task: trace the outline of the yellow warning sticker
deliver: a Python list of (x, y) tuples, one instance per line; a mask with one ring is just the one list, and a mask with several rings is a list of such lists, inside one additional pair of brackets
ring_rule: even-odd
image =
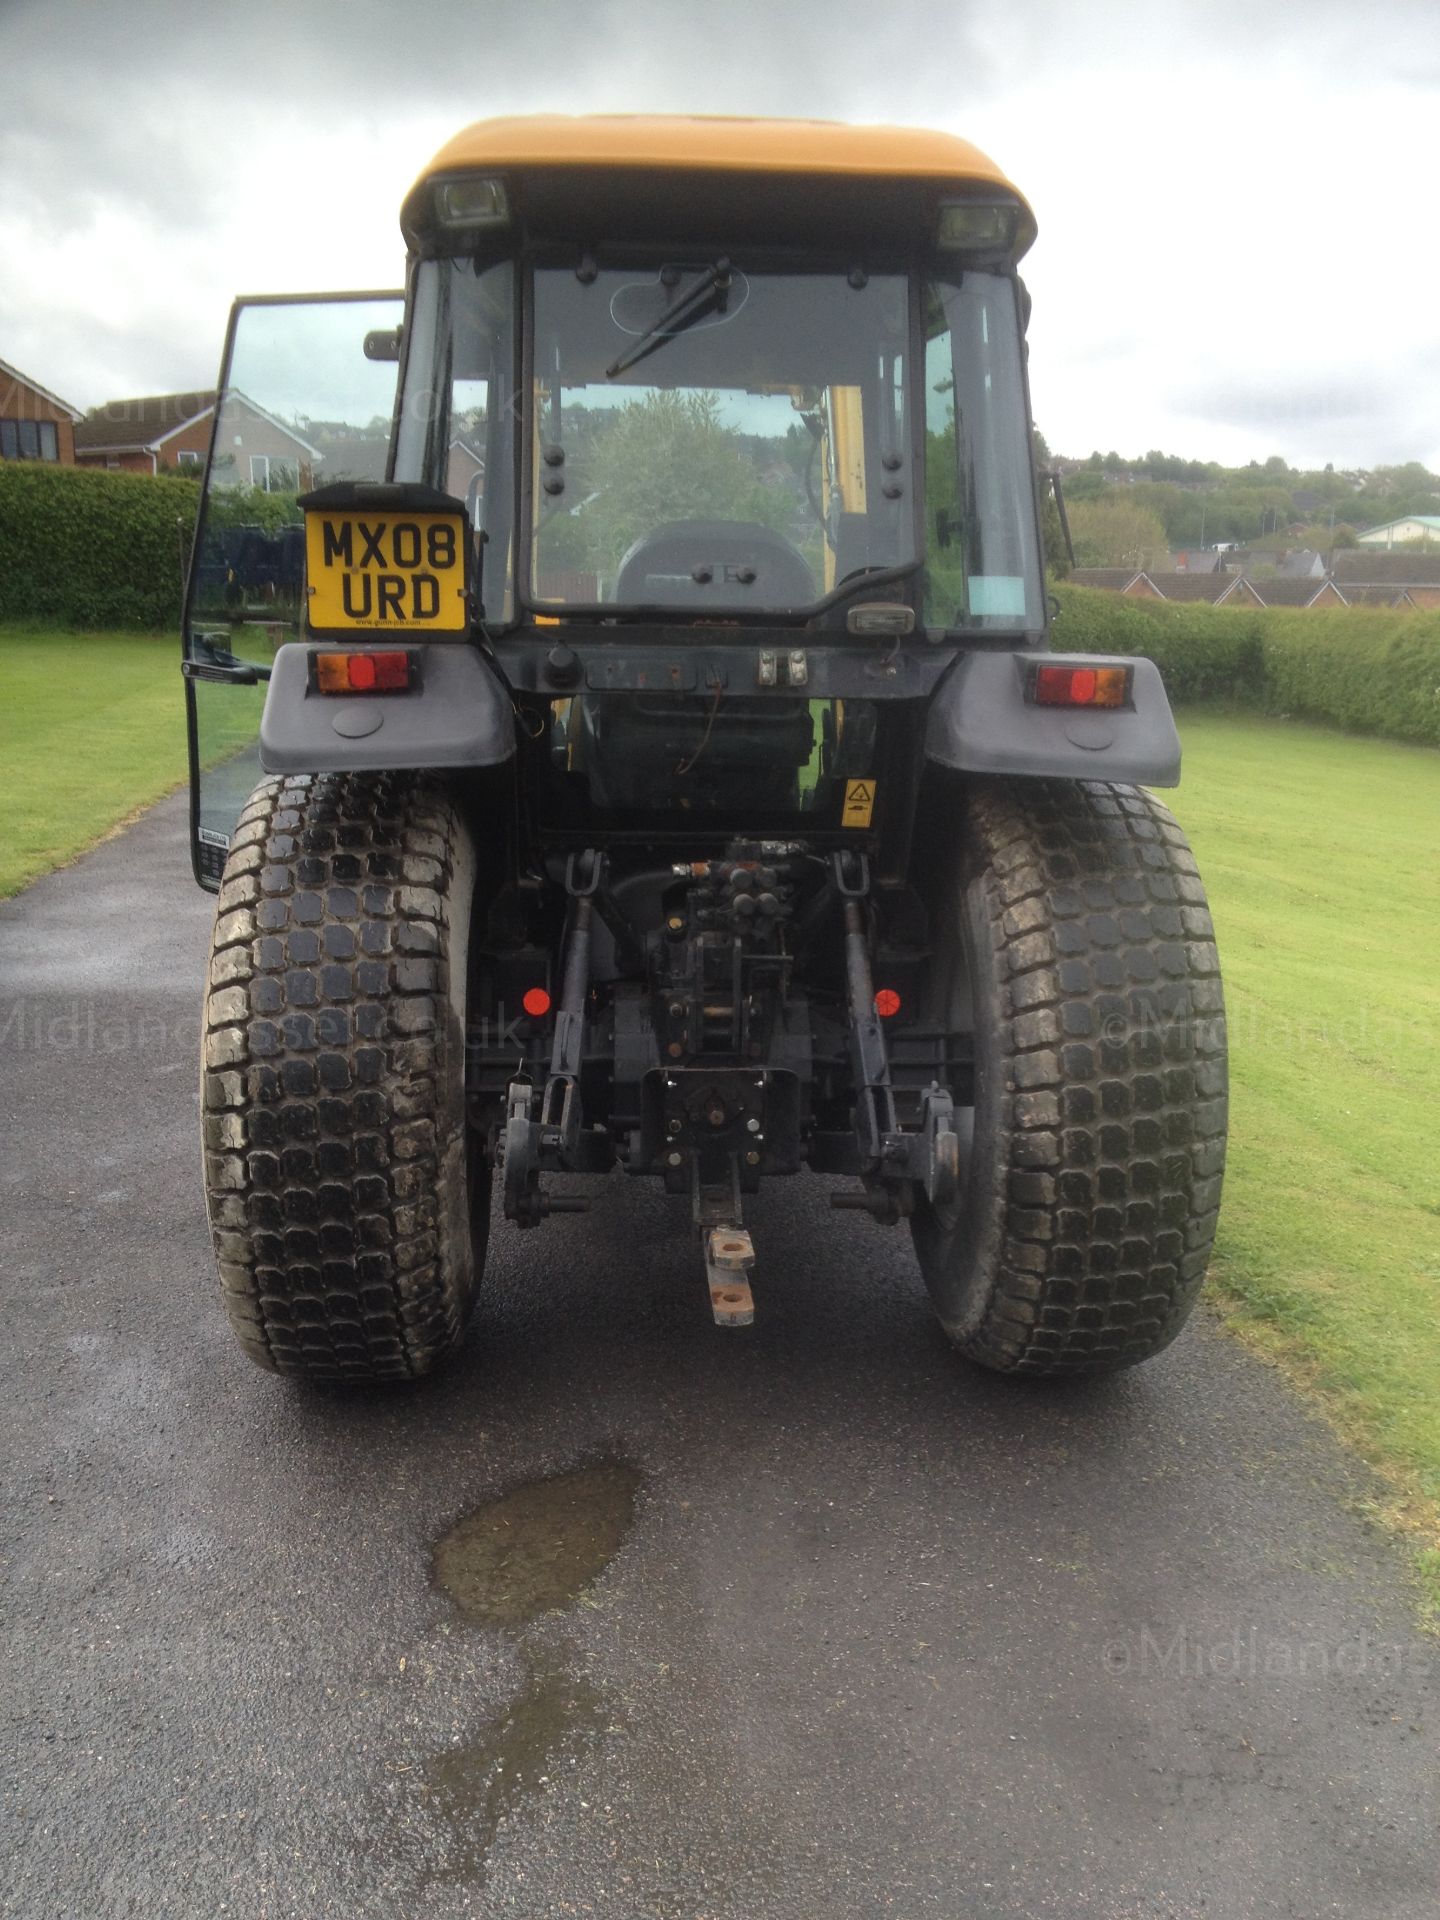
[(842, 826), (865, 829), (870, 828), (875, 798), (875, 782), (863, 779), (847, 781), (842, 816)]

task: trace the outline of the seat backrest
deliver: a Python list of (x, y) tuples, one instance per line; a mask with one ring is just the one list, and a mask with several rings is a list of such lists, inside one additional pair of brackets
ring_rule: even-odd
[(758, 523), (690, 519), (664, 525), (632, 545), (618, 567), (614, 598), (621, 604), (654, 604), (697, 609), (753, 605), (758, 609), (800, 609), (816, 599), (815, 579), (804, 557), (784, 536)]

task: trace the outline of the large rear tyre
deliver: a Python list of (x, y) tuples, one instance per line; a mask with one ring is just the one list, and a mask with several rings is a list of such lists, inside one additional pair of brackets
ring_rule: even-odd
[(1143, 789), (1084, 782), (974, 782), (964, 794), (957, 838), (936, 883), (932, 1014), (974, 1035), (975, 1135), (959, 1203), (944, 1215), (921, 1200), (911, 1222), (918, 1258), (938, 1316), (957, 1347), (971, 1359), (999, 1372), (1033, 1375), (1097, 1373), (1137, 1364), (1167, 1346), (1185, 1322), (1202, 1282), (1215, 1231), (1225, 1150), (1226, 1068), (1223, 1004), (1213, 930), (1193, 855), (1168, 809)]
[(459, 1341), (472, 1306), (487, 1242), (490, 1181), (482, 1143), (466, 1125), (464, 1076), (469, 938), (476, 886), (476, 856), (463, 821), (441, 790), (408, 776), (290, 776), (261, 783), (241, 815), (219, 894), (206, 997), (202, 1076), (205, 1183), (224, 1301), (234, 1333), (249, 1356), (266, 1368), (319, 1381), (370, 1382), (423, 1375)]

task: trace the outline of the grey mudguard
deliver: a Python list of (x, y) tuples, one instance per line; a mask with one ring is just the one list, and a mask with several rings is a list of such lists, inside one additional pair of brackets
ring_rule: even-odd
[[(1163, 787), (1179, 785), (1181, 748), (1160, 672), (1151, 660), (1139, 657), (974, 651), (962, 656), (931, 698), (926, 737), (927, 758), (960, 771), (1008, 775), (1098, 779)], [(1114, 711), (1040, 707), (1026, 700), (1026, 675), (1037, 664), (1084, 667), (1126, 666), (1133, 670), (1131, 705)]]
[(261, 722), (259, 756), (262, 767), (271, 773), (422, 769), (498, 765), (515, 752), (514, 717), (511, 697), (489, 663), (470, 646), (456, 642), (408, 647), (416, 658), (419, 686), (403, 694), (323, 695), (310, 686), (310, 655), (338, 649), (335, 642), (325, 647), (291, 643), (277, 650)]

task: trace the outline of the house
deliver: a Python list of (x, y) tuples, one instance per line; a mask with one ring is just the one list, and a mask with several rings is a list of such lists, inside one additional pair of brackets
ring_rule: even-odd
[(1157, 596), (1168, 601), (1205, 602), (1216, 605), (1230, 602), (1237, 597), (1261, 604), (1249, 582), (1242, 577), (1219, 572), (1195, 573), (1177, 572), (1159, 572), (1146, 576)]
[(1332, 575), (1347, 603), (1356, 604), (1355, 591), (1361, 588), (1383, 588), (1391, 597), (1389, 604), (1401, 604), (1402, 596), (1414, 607), (1440, 607), (1440, 552), (1396, 550), (1384, 551), (1358, 546), (1337, 551), (1333, 557)]
[(1275, 577), (1252, 580), (1246, 579), (1243, 583), (1262, 606), (1304, 608), (1345, 605), (1346, 601), (1332, 581), (1323, 576), (1282, 575)]
[[(202, 471), (209, 450), (217, 396), (213, 390), (114, 401), (91, 411), (75, 427), (75, 458), (81, 466), (154, 474), (163, 466)], [(311, 486), (320, 456), (315, 446), (239, 392), (228, 393), (215, 452), (214, 475), (217, 484), (254, 487), (265, 492)]]
[(1184, 550), (1174, 551), (1170, 554), (1170, 570), (1194, 573), (1213, 573), (1221, 570), (1221, 554), (1219, 549), (1192, 548)]
[(1091, 568), (1073, 568), (1067, 577), (1065, 584), (1124, 593), (1135, 581), (1145, 577), (1135, 568), (1122, 568), (1095, 567)]
[(109, 402), (92, 410), (76, 427), (76, 463), (116, 470), (154, 474), (161, 465), (201, 470), (208, 451), (216, 394), (213, 390)]
[(4, 361), (0, 359), (0, 460), (31, 460), (68, 465), (75, 464), (74, 431), (82, 413)]
[(1440, 543), (1440, 515), (1412, 515), (1357, 533), (1357, 540), (1363, 546), (1390, 548), (1408, 542)]
[(485, 464), (483, 452), (465, 436), (457, 434), (451, 437), (448, 448), (446, 491), (453, 497), (468, 501), (482, 492)]
[(1344, 604), (1351, 606), (1371, 606), (1394, 609), (1399, 608), (1414, 609), (1418, 604), (1406, 589), (1380, 585), (1362, 585), (1348, 584), (1342, 592), (1337, 586), (1334, 590)]

